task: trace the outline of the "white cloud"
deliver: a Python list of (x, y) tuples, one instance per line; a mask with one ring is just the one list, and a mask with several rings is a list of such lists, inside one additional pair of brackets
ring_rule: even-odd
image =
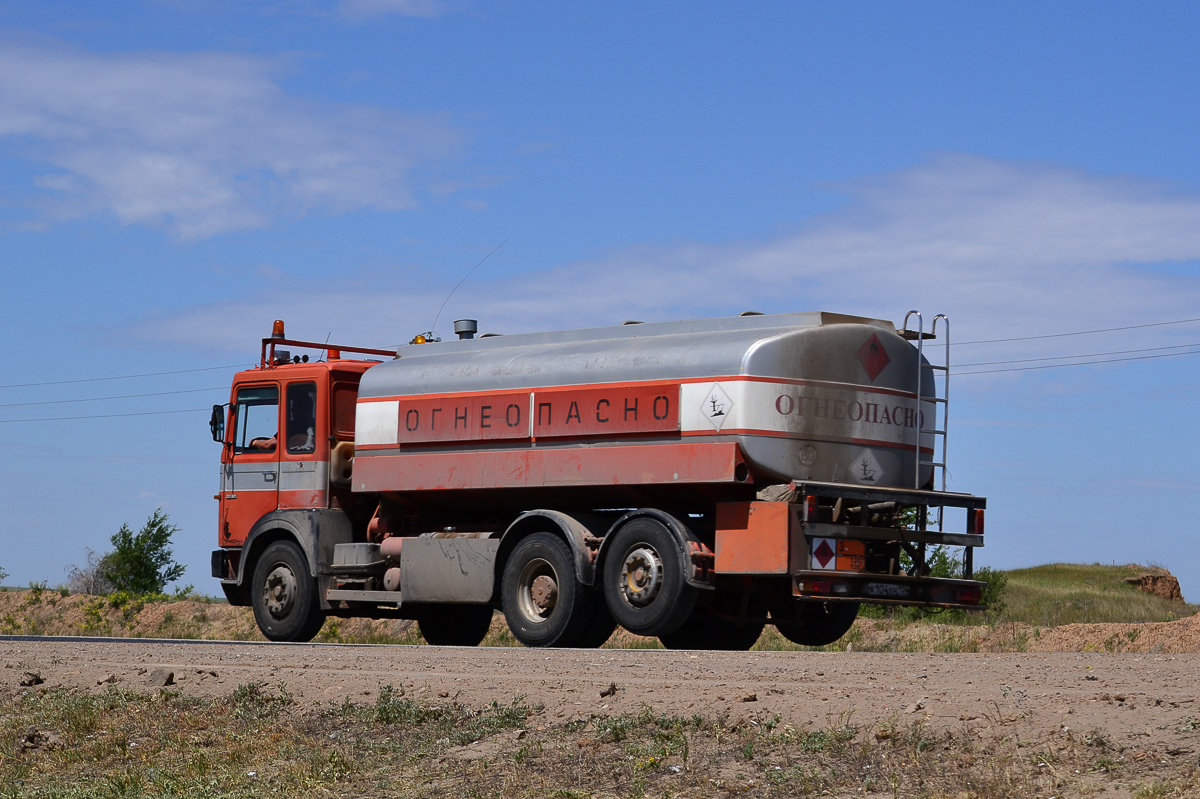
[(395, 210), (413, 207), (414, 171), (450, 155), (462, 137), (439, 118), (402, 114), (388, 109), (304, 100), (287, 95), (277, 80), (281, 65), (273, 60), (233, 54), (96, 54), (54, 46), (0, 43), (0, 145), (52, 170), (34, 180), (37, 191), (23, 202), (36, 208), (45, 222), (97, 213), (111, 213), (120, 223), (165, 226), (180, 238), (193, 239), (266, 225), (279, 218), (315, 209), (335, 213), (364, 208)]
[[(900, 322), (909, 307), (951, 314), (956, 341), (1034, 335), (1200, 316), (1200, 282), (1195, 275), (1171, 275), (1152, 266), (1200, 258), (1200, 197), (1144, 180), (1103, 176), (1054, 166), (1005, 162), (953, 154), (895, 173), (856, 180), (834, 188), (849, 200), (842, 209), (809, 220), (799, 232), (770, 241), (636, 246), (601, 258), (489, 281), (469, 280), (454, 296), (438, 324), (445, 334), (457, 316), (478, 317), (484, 330), (511, 332), (732, 313), (749, 309), (771, 312), (818, 309), (878, 316)], [(243, 352), (273, 318), (350, 320), (334, 331), (333, 340), (396, 343), (427, 327), (451, 285), (421, 285), (419, 272), (395, 277), (403, 292), (380, 283), (377, 290), (265, 295), (192, 310), (152, 324), (154, 335), (181, 342), (198, 341)], [(1145, 330), (1083, 342), (1067, 339), (962, 349), (955, 358), (978, 360), (1109, 349), (1196, 340), (1200, 325)]]

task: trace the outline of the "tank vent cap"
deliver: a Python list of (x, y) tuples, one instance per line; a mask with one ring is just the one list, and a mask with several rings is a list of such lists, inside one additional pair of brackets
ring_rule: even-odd
[(478, 329), (478, 324), (477, 320), (471, 319), (462, 319), (454, 321), (454, 331), (461, 340), (474, 339)]
[(744, 317), (766, 315), (762, 312), (754, 311), (744, 311), (739, 314), (739, 317)]
[(638, 320), (627, 320), (622, 322), (622, 326), (633, 325), (639, 325), (644, 323)]

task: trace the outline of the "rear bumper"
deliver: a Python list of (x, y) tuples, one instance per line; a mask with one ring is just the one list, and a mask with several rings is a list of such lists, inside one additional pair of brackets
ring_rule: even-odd
[(827, 601), (862, 602), (882, 604), (969, 609), (980, 609), (985, 583), (971, 580), (844, 572), (824, 570), (805, 570), (792, 575), (792, 594), (797, 598)]

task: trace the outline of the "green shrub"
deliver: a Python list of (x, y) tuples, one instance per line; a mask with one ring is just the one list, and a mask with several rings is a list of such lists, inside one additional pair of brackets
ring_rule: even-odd
[(986, 583), (983, 592), (983, 603), (991, 617), (996, 618), (1002, 613), (1005, 607), (1004, 592), (1008, 582), (1008, 576), (1002, 571), (985, 566), (974, 571), (973, 579)]
[(168, 516), (159, 508), (152, 515), (136, 535), (125, 523), (111, 539), (114, 550), (103, 556), (100, 563), (103, 576), (117, 592), (124, 592), (133, 596), (157, 595), (162, 593), (166, 585), (182, 576), (186, 566), (174, 561), (169, 539), (178, 529), (169, 523)]

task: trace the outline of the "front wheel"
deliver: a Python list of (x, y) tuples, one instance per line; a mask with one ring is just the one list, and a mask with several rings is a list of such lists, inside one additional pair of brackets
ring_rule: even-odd
[(687, 567), (686, 558), (673, 534), (661, 522), (648, 518), (636, 518), (614, 533), (603, 568), (602, 581), (604, 597), (610, 613), (619, 624), (634, 634), (655, 637), (674, 633), (688, 620), (696, 603), (698, 590), (686, 582)]
[(288, 642), (306, 642), (313, 639), (326, 619), (319, 602), (317, 584), (309, 570), (307, 560), (299, 546), (291, 541), (276, 541), (268, 546), (255, 566), (251, 591), (251, 602), (256, 623), (263, 635), (271, 641)]

